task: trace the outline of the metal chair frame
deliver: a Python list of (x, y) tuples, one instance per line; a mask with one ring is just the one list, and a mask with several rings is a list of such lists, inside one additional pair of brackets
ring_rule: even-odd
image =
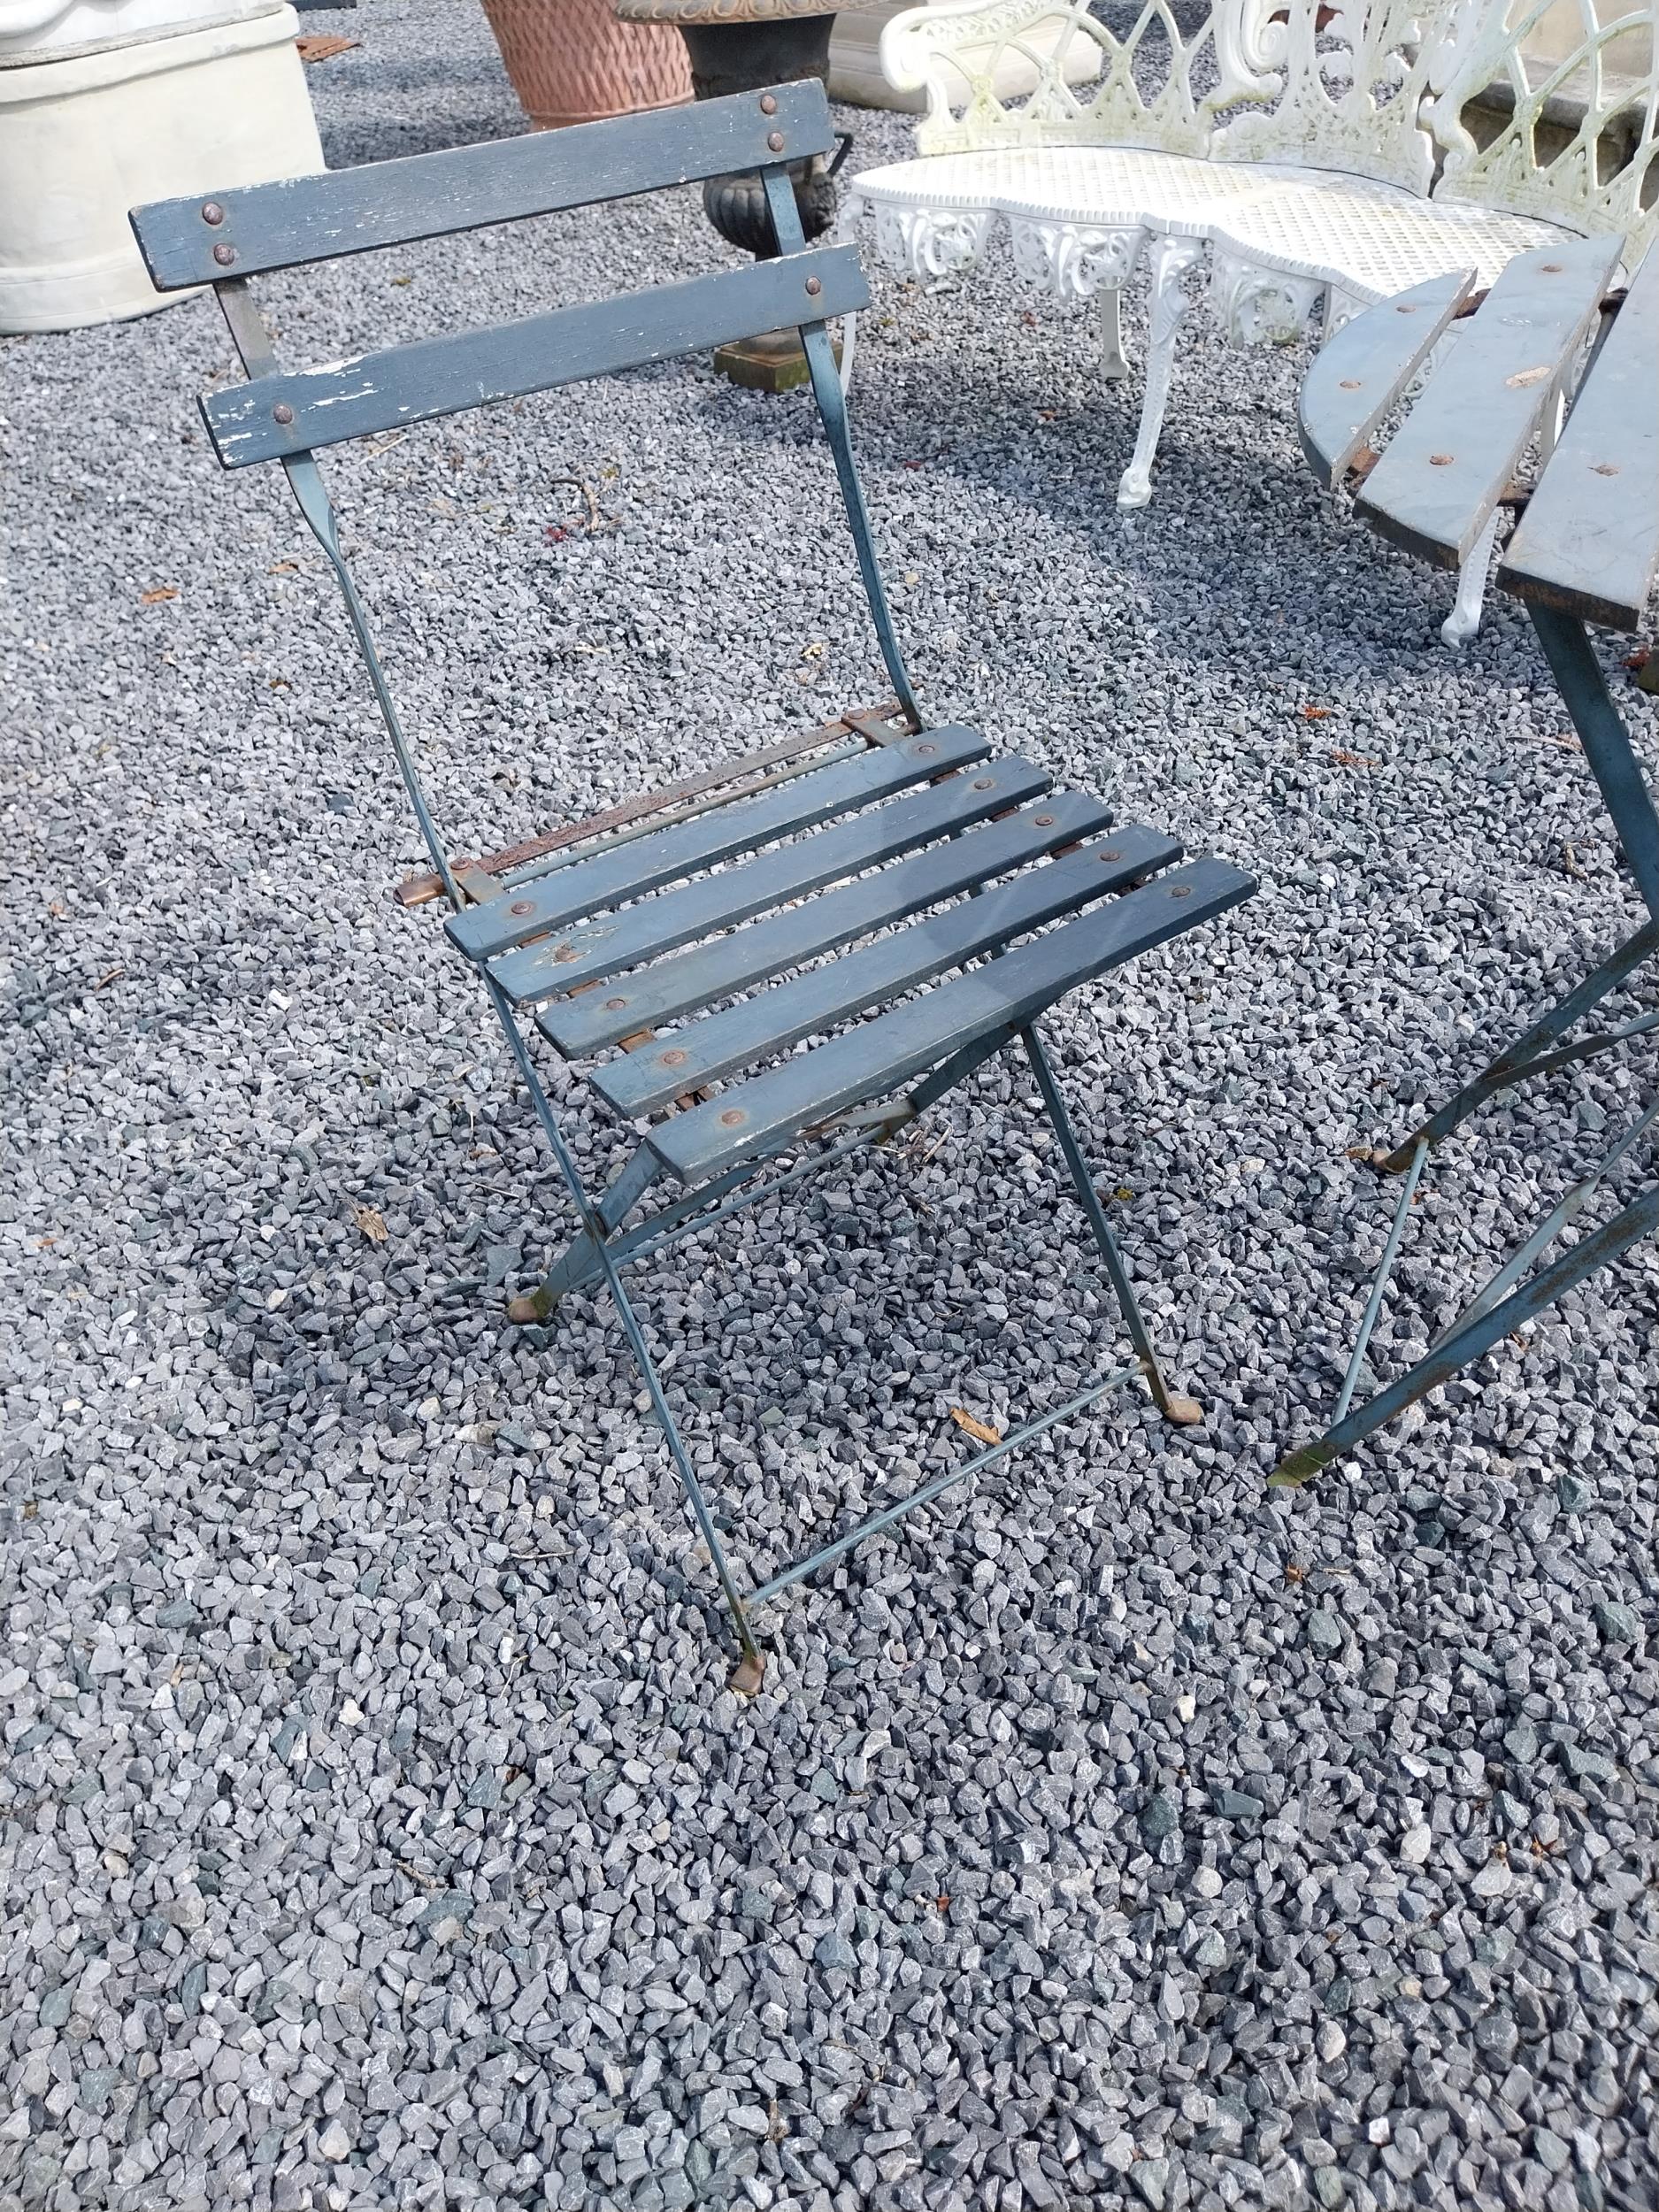
[[(740, 1652), (733, 1686), (752, 1694), (764, 1671), (752, 1609), (1140, 1375), (1171, 1421), (1197, 1420), (1200, 1408), (1168, 1385), (1034, 1022), (1064, 991), (1248, 897), (1253, 879), (1217, 862), (1199, 862), (1148, 886), (1179, 846), (1132, 826), (1105, 849), (1079, 844), (1107, 818), (1098, 803), (1063, 793), (1044, 815), (1018, 817), (1032, 854), (1062, 856), (1014, 879), (1042, 895), (987, 888), (991, 861), (964, 864), (938, 896), (966, 888), (976, 925), (929, 951), (925, 924), (900, 933), (924, 950), (895, 981), (903, 993), (950, 968), (956, 979), (722, 1097), (756, 1094), (757, 1108), (691, 1112), (646, 1136), (602, 1195), (588, 1191), (514, 1010), (558, 994), (540, 1025), (555, 1039), (597, 1020), (580, 964), (548, 979), (549, 949), (576, 960), (591, 879), (602, 908), (676, 881), (683, 902), (737, 879), (705, 872), (737, 856), (756, 881), (780, 874), (768, 834), (811, 830), (780, 904), (803, 914), (785, 893), (872, 881), (859, 870), (921, 844), (897, 800), (856, 817), (887, 839), (877, 851), (856, 850), (853, 826), (818, 826), (872, 795), (955, 810), (933, 852), (967, 856), (1049, 778), (1018, 759), (972, 780), (959, 772), (989, 752), (977, 733), (926, 724), (897, 642), (853, 456), (826, 318), (868, 303), (852, 250), (805, 246), (789, 171), (833, 140), (822, 88), (803, 82), (673, 111), (134, 211), (133, 227), (158, 288), (212, 283), (250, 381), (200, 402), (218, 456), (227, 468), (276, 459), (335, 575), (434, 875), (452, 910), (448, 933), (477, 964), (580, 1225), (540, 1287), (509, 1310), (520, 1321), (543, 1318), (570, 1293), (602, 1284), (614, 1302), (733, 1621)], [(436, 827), (314, 456), (319, 447), (790, 324), (798, 326), (894, 701), (483, 862), (453, 858)], [(620, 1271), (894, 1132), (1017, 1041), (1027, 1060), (1125, 1321), (1134, 1359), (757, 1584), (741, 1586)], [(780, 251), (777, 259), (312, 371), (284, 370), (248, 285), (261, 272), (752, 168), (761, 175)], [(613, 1103), (635, 1117), (742, 1061), (742, 1052), (645, 1096), (627, 1059), (609, 1079)], [(1109, 890), (1128, 891), (1086, 945), (1077, 918), (1010, 952), (1007, 942)], [(704, 934), (762, 911), (759, 891), (730, 912), (704, 902)], [(641, 1220), (635, 1211), (671, 1173), (688, 1187)], [(656, 927), (664, 904), (647, 899), (621, 911)], [(810, 1061), (825, 1067), (817, 1094), (790, 1076)], [(766, 1168), (828, 1134), (780, 1178)], [(627, 1042), (633, 1017), (612, 1024), (600, 1042)], [(842, 1021), (879, 1001), (875, 994), (836, 1012)], [(688, 943), (695, 921), (654, 948)], [(1079, 891), (1074, 879), (1084, 859), (1097, 872)]]

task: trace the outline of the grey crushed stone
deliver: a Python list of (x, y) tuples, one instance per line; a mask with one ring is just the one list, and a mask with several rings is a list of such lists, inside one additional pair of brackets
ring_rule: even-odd
[[(0, 596), (10, 1006), (1, 1179), (6, 1659), (0, 2212), (757, 2208), (1501, 2206), (1615, 2212), (1655, 2201), (1655, 1253), (1641, 1250), (1305, 1495), (1267, 1502), (1261, 1478), (1328, 1404), (1391, 1200), (1356, 1163), (1630, 926), (1635, 902), (1524, 622), (1502, 603), (1462, 659), (1437, 641), (1450, 585), (1383, 548), (1311, 485), (1290, 426), (1302, 355), (1234, 356), (1194, 316), (1151, 510), (1115, 513), (1140, 386), (1102, 389), (1087, 321), (1010, 291), (1002, 248), (990, 272), (936, 296), (877, 280), (854, 406), (876, 521), (925, 697), (1264, 879), (1249, 909), (1071, 1003), (1052, 1038), (1161, 1337), (1209, 1418), (1175, 1433), (1125, 1394), (771, 1611), (769, 1681), (751, 1704), (726, 1695), (707, 1578), (611, 1316), (580, 1302), (545, 1340), (503, 1330), (499, 1298), (560, 1236), (560, 1207), (484, 1007), (426, 913), (385, 898), (416, 853), (317, 554), (276, 482), (211, 466), (191, 396), (232, 371), (210, 302), (120, 327), (0, 344), (9, 588)], [(465, 849), (560, 818), (879, 690), (806, 406), (735, 393), (690, 363), (429, 430), (328, 463), (442, 814)], [(788, 1194), (637, 1277), (699, 1455), (757, 1564), (957, 1452), (950, 1403), (998, 1422), (1063, 1394), (1116, 1342), (1025, 1084), (995, 1071), (895, 1156)], [(290, 351), (313, 359), (719, 260), (690, 195), (369, 259), (267, 288)], [(1640, 1053), (1559, 1078), (1436, 1160), (1374, 1356), (1409, 1357), (1653, 1078)], [(339, 23), (364, 43), (311, 78), (334, 165), (517, 131), (520, 119), (472, 0), (380, 0)], [(619, 1134), (568, 1089), (584, 1168), (606, 1173)], [(902, 153), (908, 125), (856, 114), (860, 162)]]

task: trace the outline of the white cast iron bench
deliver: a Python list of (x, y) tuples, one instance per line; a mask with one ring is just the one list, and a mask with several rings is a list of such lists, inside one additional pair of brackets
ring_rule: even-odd
[[(1187, 33), (1165, 0), (1147, 0), (1133, 21), (1116, 30), (1081, 0), (966, 0), (908, 10), (883, 33), (881, 63), (895, 87), (925, 94), (916, 157), (864, 172), (849, 181), (839, 229), (847, 236), (873, 211), (879, 251), (898, 274), (941, 281), (979, 262), (999, 224), (1008, 227), (1016, 273), (1064, 301), (1099, 300), (1107, 379), (1125, 376), (1118, 295), (1143, 261), (1151, 284), (1149, 347), (1138, 437), (1117, 496), (1126, 509), (1146, 503), (1193, 268), (1207, 263), (1210, 299), (1229, 339), (1241, 345), (1291, 342), (1316, 320), (1327, 336), (1360, 309), (1445, 273), (1470, 269), (1484, 288), (1513, 255), (1571, 235), (1629, 233), (1628, 267), (1659, 226), (1659, 74), (1652, 1), (1602, 25), (1585, 0), (1220, 0)], [(1478, 627), (1491, 536), (1466, 563), (1445, 636), (1459, 644)], [(998, 94), (1012, 56), (1023, 60), (1028, 95)], [(854, 334), (848, 331), (842, 374), (850, 379)]]

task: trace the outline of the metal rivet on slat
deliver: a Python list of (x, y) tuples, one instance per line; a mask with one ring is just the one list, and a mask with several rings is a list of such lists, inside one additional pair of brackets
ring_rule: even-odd
[(1619, 472), (1618, 465), (1603, 463), (1593, 465), (1593, 472), (1604, 477), (1615, 476)]
[(659, 1064), (670, 1067), (677, 1067), (685, 1064), (687, 1057), (686, 1050), (680, 1048), (672, 1048), (663, 1052), (658, 1056)]
[(616, 1011), (623, 1010), (628, 1002), (625, 997), (613, 997), (604, 1002), (605, 1010)]
[(1397, 303), (1396, 311), (1402, 314), (1410, 314), (1417, 311), (1416, 306), (1411, 303)]
[(1120, 849), (1112, 848), (1102, 849), (1098, 857), (1104, 863), (1111, 863), (1118, 861), (1122, 857)]
[(761, 96), (759, 102), (761, 113), (770, 116), (775, 113), (777, 109), (776, 96), (769, 92)]
[(1356, 379), (1345, 379), (1340, 380), (1340, 388), (1348, 391), (1356, 390), (1361, 388), (1361, 380)]
[(822, 288), (821, 279), (814, 275), (805, 279), (804, 288), (808, 296), (816, 296), (821, 293)]
[(937, 752), (937, 746), (932, 743), (925, 742), (917, 745), (914, 749), (916, 756), (919, 757), (931, 757)]
[(1563, 265), (1558, 264), (1544, 264), (1540, 265), (1542, 273), (1560, 273)]
[(1171, 887), (1171, 895), (1175, 898), (1183, 899), (1191, 895), (1191, 885), (1179, 884)]
[(533, 914), (535, 910), (535, 902), (531, 899), (520, 899), (512, 902), (508, 910), (512, 918), (521, 918)]
[(572, 962), (580, 957), (580, 948), (568, 944), (564, 944), (556, 948), (552, 956), (555, 962), (562, 964)]
[(220, 242), (212, 248), (212, 257), (216, 264), (225, 266), (232, 265), (237, 257), (234, 247), (227, 242)]
[(1430, 455), (1430, 465), (1438, 467), (1442, 467), (1452, 465), (1455, 457), (1449, 454), (1440, 453)]
[(1033, 826), (1043, 827), (1053, 826), (1056, 818), (1051, 812), (1033, 816)]
[(225, 211), (221, 204), (214, 201), (210, 201), (203, 204), (201, 211), (202, 219), (211, 227), (217, 227), (222, 224), (225, 219)]
[(977, 791), (982, 791), (995, 788), (995, 779), (990, 777), (983, 777), (974, 780), (971, 787)]
[(775, 131), (768, 134), (767, 144), (768, 150), (775, 153), (782, 153), (785, 146), (785, 137), (781, 132)]
[(747, 1118), (747, 1113), (743, 1110), (729, 1109), (723, 1112), (718, 1118), (723, 1125), (733, 1127), (741, 1125)]
[(273, 419), (278, 424), (285, 426), (292, 424), (294, 420), (294, 409), (286, 403), (278, 403), (273, 408), (272, 412)]

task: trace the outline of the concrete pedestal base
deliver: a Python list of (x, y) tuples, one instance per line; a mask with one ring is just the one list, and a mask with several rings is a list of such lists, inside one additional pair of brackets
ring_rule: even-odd
[(0, 47), (0, 333), (58, 330), (133, 316), (168, 303), (150, 284), (127, 224), (127, 209), (153, 200), (318, 171), (325, 165), (296, 46), (297, 17), (283, 4), (256, 16), (39, 58), (13, 60)]

